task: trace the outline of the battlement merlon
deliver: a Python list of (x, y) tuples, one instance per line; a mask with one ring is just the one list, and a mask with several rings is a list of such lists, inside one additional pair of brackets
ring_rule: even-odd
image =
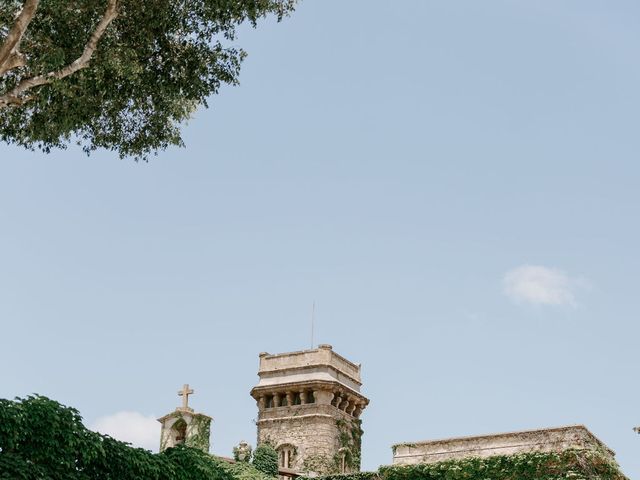
[(361, 366), (350, 361), (333, 351), (331, 345), (322, 344), (315, 349), (278, 354), (260, 353), (259, 378), (258, 388), (294, 382), (331, 381), (340, 383), (359, 394), (362, 383), (361, 378)]

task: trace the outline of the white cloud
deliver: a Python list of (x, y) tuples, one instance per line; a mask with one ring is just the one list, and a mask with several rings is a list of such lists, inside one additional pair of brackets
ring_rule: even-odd
[(508, 271), (504, 276), (503, 281), (504, 292), (509, 298), (518, 303), (522, 302), (540, 305), (559, 305), (577, 306), (575, 295), (576, 289), (586, 284), (583, 279), (569, 277), (566, 273), (559, 269), (533, 265), (524, 265)]
[(90, 427), (92, 430), (107, 434), (116, 439), (130, 443), (135, 446), (157, 451), (160, 443), (160, 424), (154, 416), (146, 416), (137, 412), (123, 411), (111, 415), (98, 418)]

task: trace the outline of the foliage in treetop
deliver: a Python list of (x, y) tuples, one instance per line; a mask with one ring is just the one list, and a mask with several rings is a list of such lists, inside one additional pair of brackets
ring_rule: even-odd
[(274, 480), (274, 475), (268, 475), (259, 470), (252, 464), (243, 461), (232, 464), (230, 463), (225, 463), (224, 468), (232, 475), (235, 480)]
[[(88, 153), (98, 148), (117, 151), (120, 155), (142, 159), (170, 145), (182, 145), (180, 127), (200, 105), (207, 106), (207, 98), (217, 93), (222, 84), (237, 85), (240, 66), (246, 52), (233, 45), (237, 26), (246, 21), (255, 26), (258, 20), (272, 14), (279, 20), (293, 11), (295, 0), (0, 0), (0, 139), (32, 149), (39, 148), (46, 152), (75, 141)], [(11, 58), (2, 56), (2, 49), (11, 39), (18, 25), (16, 17), (30, 6), (35, 6), (27, 26), (20, 36)]]
[(379, 472), (384, 480), (441, 480), (466, 480), (490, 478), (494, 480), (558, 480), (562, 479), (607, 480), (627, 480), (619, 468), (605, 453), (593, 450), (567, 450), (558, 452), (537, 452), (481, 458), (474, 457), (431, 464), (424, 464), (408, 466), (396, 466), (382, 467)]
[(351, 474), (324, 476), (321, 480), (495, 480), (628, 480), (606, 454), (592, 450), (567, 450), (560, 452), (539, 452), (487, 457), (486, 458), (472, 457), (433, 463), (399, 466), (381, 466), (378, 472), (362, 472)]
[(78, 412), (45, 397), (32, 396), (14, 401), (0, 399), (0, 479), (89, 480), (267, 480), (271, 478), (259, 472), (249, 464), (233, 465), (197, 449), (183, 446), (168, 449), (162, 453), (155, 454), (86, 429)]
[(269, 476), (278, 476), (278, 454), (271, 444), (264, 442), (257, 446), (253, 454), (253, 466), (258, 470)]
[(353, 472), (355, 473), (343, 474), (335, 474), (325, 475), (317, 477), (299, 477), (298, 480), (311, 480), (312, 478), (316, 480), (382, 480), (378, 472)]

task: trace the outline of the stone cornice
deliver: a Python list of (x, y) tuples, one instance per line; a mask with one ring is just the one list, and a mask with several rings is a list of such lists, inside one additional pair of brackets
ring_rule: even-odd
[(266, 394), (281, 393), (289, 391), (295, 392), (302, 389), (313, 390), (338, 391), (343, 390), (348, 394), (362, 401), (364, 405), (368, 405), (369, 401), (365, 396), (349, 387), (337, 381), (314, 380), (303, 382), (297, 382), (283, 383), (275, 385), (259, 386), (254, 387), (250, 393), (253, 398), (258, 400), (261, 394)]
[(343, 375), (359, 386), (363, 385), (362, 384), (361, 380), (330, 364), (317, 363), (301, 366), (292, 366), (276, 370), (268, 370), (259, 372), (259, 378), (276, 378), (280, 376), (284, 376), (290, 374), (294, 374), (299, 372), (303, 373), (313, 368), (323, 367), (334, 372), (338, 375)]
[(309, 418), (322, 418), (335, 419), (334, 415), (329, 414), (313, 413), (314, 414), (309, 414), (294, 416), (296, 415), (273, 417), (275, 418), (264, 418), (257, 421), (258, 424), (263, 423), (276, 422), (280, 422), (284, 420), (299, 420)]

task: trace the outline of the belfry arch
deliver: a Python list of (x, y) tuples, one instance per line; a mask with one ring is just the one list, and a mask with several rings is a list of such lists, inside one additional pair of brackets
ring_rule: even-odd
[(184, 444), (208, 452), (210, 445), (210, 425), (213, 418), (201, 413), (195, 413), (193, 409), (188, 405), (189, 395), (193, 394), (194, 390), (189, 388), (189, 384), (185, 384), (178, 393), (182, 398), (182, 405), (178, 407), (172, 412), (158, 419), (162, 426), (161, 431), (160, 452), (180, 444)]

